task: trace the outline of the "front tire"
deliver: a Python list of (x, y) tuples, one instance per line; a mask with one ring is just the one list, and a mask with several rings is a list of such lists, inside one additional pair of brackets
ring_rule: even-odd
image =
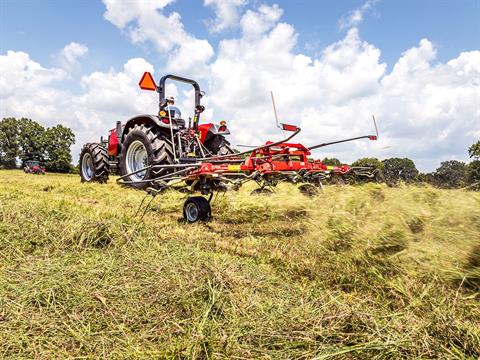
[(184, 205), (183, 212), (184, 219), (189, 223), (193, 223), (199, 221), (203, 221), (208, 220), (211, 216), (211, 208), (210, 204), (207, 199), (201, 196), (197, 196), (193, 197), (189, 197), (186, 201)]
[(149, 169), (141, 171), (144, 168), (150, 165), (160, 165), (173, 164), (173, 149), (166, 137), (156, 126), (148, 124), (135, 124), (128, 132), (122, 145), (122, 149), (119, 160), (119, 170), (121, 176), (130, 175), (124, 179), (126, 181), (125, 185), (139, 189), (143, 189), (149, 186), (149, 182), (145, 181), (164, 175), (171, 171), (165, 169), (157, 170)]
[(80, 161), (79, 165), (80, 171), (81, 182), (94, 182), (105, 183), (108, 181), (109, 171), (109, 166), (107, 149), (100, 144), (96, 143), (86, 143), (82, 149), (80, 155)]

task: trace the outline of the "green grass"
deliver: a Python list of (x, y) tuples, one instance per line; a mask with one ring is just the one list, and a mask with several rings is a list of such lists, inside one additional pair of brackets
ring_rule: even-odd
[(457, 190), (440, 190), (425, 186), (402, 186), (394, 188), (373, 184), (358, 186), (327, 186), (324, 193), (315, 198), (306, 198), (290, 185), (282, 184), (273, 197), (251, 197), (249, 188), (219, 196), (213, 206), (214, 220), (186, 226), (181, 219), (181, 207), (186, 195), (170, 191), (158, 197), (142, 219), (134, 215), (145, 193), (120, 187), (112, 181), (108, 185), (80, 184), (78, 176), (48, 174), (44, 176), (28, 175), (18, 171), (0, 171), (0, 358), (107, 358), (111, 359), (192, 358), (338, 359), (371, 358), (478, 358), (480, 354), (480, 193)]

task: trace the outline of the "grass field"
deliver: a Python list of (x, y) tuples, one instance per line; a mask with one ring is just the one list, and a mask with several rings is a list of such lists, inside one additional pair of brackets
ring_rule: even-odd
[(457, 190), (440, 190), (425, 186), (402, 186), (395, 188), (374, 184), (359, 186), (327, 186), (324, 193), (315, 198), (305, 198), (292, 186), (282, 185), (273, 197), (251, 197), (249, 188), (219, 196), (213, 206), (214, 220), (185, 226), (180, 215), (185, 194), (168, 192), (158, 197), (142, 219), (134, 215), (145, 193), (120, 187), (113, 182), (106, 185), (80, 183), (78, 176), (49, 174), (43, 176), (0, 170), (0, 358), (119, 358), (194, 358), (337, 359), (370, 358), (479, 358), (480, 352), (480, 193)]

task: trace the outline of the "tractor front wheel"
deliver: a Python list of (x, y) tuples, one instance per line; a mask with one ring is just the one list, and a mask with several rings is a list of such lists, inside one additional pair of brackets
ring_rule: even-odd
[(84, 145), (80, 154), (80, 162), (79, 166), (81, 182), (97, 182), (104, 183), (108, 181), (109, 171), (109, 166), (107, 150), (105, 147), (97, 143), (88, 143)]

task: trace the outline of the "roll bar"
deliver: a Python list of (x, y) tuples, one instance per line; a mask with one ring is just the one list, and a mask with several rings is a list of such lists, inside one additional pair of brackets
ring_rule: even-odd
[(159, 95), (160, 106), (165, 103), (166, 98), (165, 95), (165, 83), (167, 79), (169, 79), (185, 83), (192, 85), (195, 91), (195, 110), (200, 106), (200, 101), (203, 95), (200, 88), (199, 84), (195, 81), (191, 79), (181, 77), (176, 75), (169, 74), (162, 77), (159, 84), (157, 88)]

